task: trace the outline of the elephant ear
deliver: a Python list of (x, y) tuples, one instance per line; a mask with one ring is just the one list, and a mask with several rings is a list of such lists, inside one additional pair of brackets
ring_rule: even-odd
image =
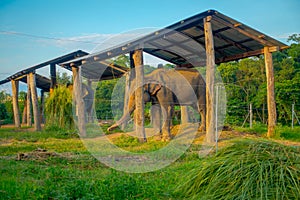
[(156, 83), (154, 84), (150, 84), (149, 87), (149, 94), (152, 96), (156, 95), (156, 94), (161, 88), (162, 87), (161, 84)]

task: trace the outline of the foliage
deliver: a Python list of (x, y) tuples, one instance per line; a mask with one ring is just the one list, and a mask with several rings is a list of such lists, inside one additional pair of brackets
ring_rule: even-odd
[[(96, 114), (98, 119), (112, 119), (113, 114), (111, 109), (112, 97), (113, 90), (118, 80), (116, 79), (111, 79), (113, 80), (108, 80), (100, 81), (96, 89), (95, 96), (95, 106)], [(124, 106), (120, 107), (121, 108)]]
[(7, 93), (4, 91), (0, 91), (0, 119), (6, 121), (3, 123), (8, 123), (13, 121), (13, 112), (11, 95)]
[(54, 127), (65, 129), (73, 129), (74, 127), (74, 122), (72, 110), (72, 95), (70, 90), (65, 86), (60, 85), (54, 89), (52, 94), (48, 97), (45, 103), (46, 121), (46, 126), (49, 130), (50, 129)]
[[(267, 103), (267, 88), (265, 72), (264, 60), (263, 56), (239, 60), (241, 61), (222, 63), (218, 68), (226, 88), (227, 96), (227, 110), (226, 123), (233, 125), (241, 125), (248, 113), (249, 104), (252, 103), (254, 108), (253, 113), (254, 120), (266, 123)], [(275, 93), (278, 122), (284, 124), (291, 124), (291, 107), (293, 103), (300, 106), (300, 63), (299, 65), (300, 57), (300, 35), (294, 34), (288, 39), (292, 43), (289, 49), (282, 52), (273, 53), (273, 58), (275, 77)]]
[(0, 104), (0, 120), (3, 120), (7, 118), (8, 117), (7, 112), (7, 108), (6, 110), (5, 104), (1, 103)]
[(58, 85), (67, 85), (72, 83), (72, 77), (65, 72), (62, 73), (58, 72), (56, 74), (56, 80)]
[(199, 162), (199, 166), (191, 171), (188, 177), (184, 177), (183, 184), (178, 187), (178, 190), (184, 198), (193, 199), (282, 199), (300, 199), (300, 156), (299, 149), (282, 145), (277, 143), (261, 140), (243, 140), (241, 141), (236, 141), (233, 145), (223, 149), (214, 156)]

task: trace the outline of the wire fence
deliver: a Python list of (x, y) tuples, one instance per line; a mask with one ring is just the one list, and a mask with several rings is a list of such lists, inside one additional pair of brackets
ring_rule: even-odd
[[(268, 111), (266, 103), (261, 107), (255, 107), (253, 104), (241, 103), (243, 105), (226, 105), (226, 115), (224, 119), (224, 125), (234, 126), (247, 127), (252, 128), (253, 124), (268, 124)], [(112, 120), (118, 118), (122, 116), (123, 112), (124, 101), (122, 100), (114, 99), (110, 100), (106, 99), (95, 99), (94, 106), (93, 110), (94, 114), (98, 120)], [(295, 103), (290, 105), (290, 109), (285, 112), (284, 114), (277, 110), (277, 114), (278, 122), (284, 124), (293, 128), (295, 126), (300, 126), (300, 104)], [(5, 110), (0, 110), (0, 117), (1, 122), (6, 121), (10, 123), (13, 123), (14, 114), (12, 110), (12, 104), (10, 100), (6, 102), (0, 102), (5, 105)], [(23, 116), (24, 102), (20, 102), (20, 107), (19, 117), (21, 121)], [(174, 117), (180, 120), (180, 108), (177, 107), (174, 113), (178, 113)], [(148, 117), (150, 114), (150, 109), (151, 105), (145, 105), (146, 112), (145, 113)], [(281, 119), (284, 118), (284, 121)], [(4, 114), (1, 112), (5, 112)]]

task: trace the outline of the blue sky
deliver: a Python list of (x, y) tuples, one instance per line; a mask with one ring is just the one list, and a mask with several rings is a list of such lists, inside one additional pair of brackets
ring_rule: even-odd
[(238, 0), (126, 0), (12, 0), (0, 0), (0, 79), (4, 78), (16, 72), (28, 67), (79, 49), (90, 51), (99, 43), (104, 40), (113, 35), (132, 30), (141, 28), (154, 27), (161, 28), (174, 23), (183, 19), (210, 9), (214, 9), (256, 29), (281, 41), (286, 42), (286, 37), (294, 33), (300, 33), (300, 0), (251, 0), (246, 1)]

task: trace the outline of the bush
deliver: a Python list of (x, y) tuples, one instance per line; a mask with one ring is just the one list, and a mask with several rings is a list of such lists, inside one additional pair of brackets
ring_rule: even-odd
[(204, 160), (199, 163), (199, 167), (190, 172), (188, 177), (183, 180), (184, 184), (179, 186), (177, 190), (183, 198), (196, 199), (284, 199), (300, 199), (300, 153), (299, 148), (285, 146), (277, 143), (261, 140), (244, 140), (242, 141), (236, 141), (233, 145), (223, 149), (216, 155)]
[(3, 120), (7, 118), (8, 117), (7, 112), (7, 108), (6, 110), (5, 104), (1, 103), (0, 104), (0, 120)]
[(51, 130), (51, 127), (59, 128), (68, 130), (69, 129), (73, 129), (74, 127), (74, 122), (72, 110), (72, 95), (70, 90), (65, 86), (59, 86), (53, 90), (53, 92), (46, 101), (45, 109), (46, 113), (46, 128), (50, 128)]

